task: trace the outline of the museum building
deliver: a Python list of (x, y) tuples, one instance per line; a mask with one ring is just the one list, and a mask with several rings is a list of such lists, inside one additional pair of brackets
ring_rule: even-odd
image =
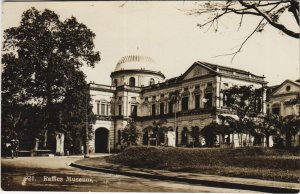
[[(227, 106), (226, 95), (223, 91), (233, 86), (252, 85), (256, 88), (260, 88), (268, 84), (264, 80), (264, 76), (258, 76), (246, 71), (208, 63), (199, 61), (192, 64), (184, 73), (177, 77), (166, 79), (163, 73), (156, 69), (159, 67), (151, 57), (143, 56), (126, 56), (120, 59), (111, 75), (111, 85), (104, 85), (90, 82), (90, 90), (93, 106), (93, 111), (97, 118), (96, 122), (93, 126), (94, 133), (94, 137), (89, 143), (89, 149), (91, 153), (105, 152), (109, 152), (118, 148), (121, 143), (121, 132), (127, 124), (130, 119), (134, 119), (139, 130), (142, 134), (139, 139), (139, 144), (148, 145), (153, 145), (152, 133), (144, 129), (160, 119), (165, 119), (163, 125), (169, 129), (170, 133), (163, 134), (158, 145), (180, 146), (187, 145), (192, 141), (189, 131), (194, 130), (200, 130), (213, 121), (219, 122), (218, 115), (233, 115), (233, 111)], [(263, 91), (260, 107), (262, 115), (266, 112), (266, 95)], [(236, 137), (230, 137), (230, 142), (235, 147), (239, 146)], [(177, 102), (171, 99), (177, 94)], [(196, 141), (200, 142), (203, 141), (200, 136)]]

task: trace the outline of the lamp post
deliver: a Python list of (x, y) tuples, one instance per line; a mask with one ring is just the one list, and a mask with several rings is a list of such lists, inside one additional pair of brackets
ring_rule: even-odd
[(175, 102), (175, 107), (174, 114), (175, 112), (174, 124), (174, 128), (176, 136), (175, 138), (177, 139), (175, 140), (177, 145), (179, 143), (176, 141), (178, 138), (177, 135), (177, 106), (179, 99), (179, 92), (180, 91), (176, 90), (173, 95), (172, 97), (172, 101)]
[(85, 142), (84, 157), (84, 158), (88, 158), (90, 157), (89, 154), (89, 142), (88, 133), (89, 135), (88, 130), (89, 126), (88, 119), (88, 102), (89, 88), (90, 84), (87, 84), (86, 100), (85, 107), (85, 111), (86, 115), (85, 122), (86, 126), (85, 124), (85, 131), (86, 135)]

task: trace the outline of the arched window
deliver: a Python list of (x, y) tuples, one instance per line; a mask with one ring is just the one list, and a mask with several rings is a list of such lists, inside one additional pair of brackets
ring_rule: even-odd
[(194, 144), (197, 145), (201, 142), (199, 142), (200, 138), (199, 140), (200, 132), (199, 127), (197, 126), (193, 127), (192, 128), (192, 133), (194, 141)]
[(129, 82), (129, 86), (131, 87), (135, 87), (135, 78), (134, 77), (130, 77)]
[(117, 86), (118, 86), (118, 80), (116, 79), (114, 79), (114, 85)]
[(274, 104), (272, 106), (272, 114), (280, 115), (280, 104), (278, 103)]
[(156, 114), (156, 104), (152, 104), (152, 116), (155, 116)]
[(160, 115), (164, 115), (164, 103), (162, 101), (160, 104)]
[(189, 97), (182, 97), (181, 103), (181, 107), (182, 111), (187, 111), (189, 107), (188, 105), (189, 101)]
[(187, 129), (188, 128), (184, 127), (182, 132), (181, 135), (181, 143), (182, 145), (186, 145), (187, 143), (188, 138), (187, 133)]
[(154, 85), (155, 84), (155, 80), (152, 78), (150, 78), (149, 85)]

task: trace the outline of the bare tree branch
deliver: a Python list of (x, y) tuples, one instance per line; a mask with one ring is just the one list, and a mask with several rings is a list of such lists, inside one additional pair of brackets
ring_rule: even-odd
[(241, 4), (242, 5), (248, 8), (251, 8), (257, 11), (263, 18), (267, 20), (269, 24), (285, 33), (286, 34), (292, 37), (297, 38), (299, 39), (300, 37), (299, 36), (300, 34), (292, 31), (292, 30), (287, 29), (285, 26), (274, 21), (272, 19), (266, 12), (259, 9), (256, 5), (257, 4), (248, 4), (246, 3), (242, 0), (238, 0)]
[(210, 14), (210, 17), (206, 21), (201, 24), (196, 25), (202, 27), (208, 26), (206, 32), (210, 30), (213, 26), (215, 32), (217, 31), (219, 26), (219, 22), (223, 16), (231, 14), (241, 15), (238, 27), (238, 32), (241, 27), (243, 23), (245, 15), (251, 15), (262, 18), (256, 27), (247, 37), (241, 44), (239, 48), (234, 52), (222, 55), (214, 56), (216, 57), (233, 55), (231, 62), (239, 52), (241, 52), (242, 48), (255, 32), (262, 32), (267, 24), (269, 24), (275, 28), (276, 28), (285, 34), (291, 37), (299, 39), (299, 31), (293, 31), (292, 29), (288, 29), (285, 25), (278, 22), (283, 13), (286, 13), (286, 9), (293, 14), (290, 18), (295, 20), (299, 27), (299, 5), (298, 0), (278, 0), (268, 1), (260, 0), (256, 1), (238, 0), (227, 0), (226, 3), (213, 3), (209, 2), (200, 5), (198, 9), (189, 14), (192, 15), (192, 14), (201, 15)]
[(243, 20), (243, 16), (244, 16), (242, 13), (241, 18), (239, 23), (238, 32), (240, 28), (241, 28)]
[[(209, 25), (211, 23), (215, 23), (225, 15), (229, 14), (248, 15), (252, 15), (262, 17), (272, 26), (278, 29), (287, 35), (299, 39), (299, 32), (297, 32), (287, 28), (285, 25), (278, 22), (280, 15), (284, 12), (286, 8), (292, 13), (294, 18), (299, 26), (299, 5), (297, 0), (280, 0), (268, 2), (260, 1), (233, 0), (226, 3), (227, 4), (217, 3), (214, 4), (210, 3), (206, 3), (199, 9), (189, 14), (200, 14), (198, 15), (207, 14), (212, 14), (213, 16), (212, 18), (202, 24), (198, 24), (199, 27), (203, 27)], [(238, 27), (241, 28), (241, 22)], [(274, 10), (278, 8), (278, 11)]]
[(228, 56), (234, 55), (233, 56), (231, 60), (232, 63), (236, 55), (240, 52), (241, 52), (242, 49), (244, 45), (252, 36), (260, 27), (262, 23), (264, 20), (263, 18), (258, 24), (257, 26), (247, 37), (241, 44), (239, 48), (240, 49), (238, 49), (234, 52), (226, 54), (218, 55), (213, 57)]
[(297, 1), (295, 0), (291, 0), (291, 5), (288, 11), (293, 13), (295, 19), (298, 25), (299, 25), (299, 5)]

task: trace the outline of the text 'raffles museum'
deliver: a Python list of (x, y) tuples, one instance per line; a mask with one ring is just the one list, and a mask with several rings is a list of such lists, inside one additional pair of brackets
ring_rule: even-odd
[[(97, 116), (96, 122), (93, 126), (94, 132), (94, 138), (89, 143), (90, 152), (109, 152), (117, 148), (121, 141), (121, 132), (127, 124), (129, 118), (133, 118), (142, 134), (139, 139), (139, 144), (150, 145), (153, 143), (151, 133), (147, 132), (144, 128), (152, 125), (154, 121), (162, 118), (166, 120), (163, 125), (169, 128), (170, 132), (161, 135), (159, 145), (177, 146), (186, 145), (192, 140), (187, 131), (192, 129), (199, 130), (213, 121), (218, 121), (218, 115), (232, 114), (231, 108), (226, 107), (226, 96), (221, 92), (235, 85), (253, 85), (255, 89), (266, 85), (263, 76), (258, 76), (245, 71), (207, 63), (199, 61), (194, 63), (180, 76), (169, 79), (165, 79), (164, 74), (155, 68), (158, 66), (152, 58), (145, 56), (125, 56), (116, 64), (115, 71), (110, 74), (112, 82), (111, 86), (93, 83), (90, 83), (90, 90), (93, 106), (93, 111)], [(259, 105), (262, 113), (265, 113), (267, 108), (265, 102), (266, 98), (265, 91), (262, 95), (262, 101)], [(177, 92), (179, 97), (177, 103), (171, 100), (171, 96)], [(231, 144), (238, 144), (238, 140), (230, 137)], [(203, 141), (201, 137), (197, 141)]]

